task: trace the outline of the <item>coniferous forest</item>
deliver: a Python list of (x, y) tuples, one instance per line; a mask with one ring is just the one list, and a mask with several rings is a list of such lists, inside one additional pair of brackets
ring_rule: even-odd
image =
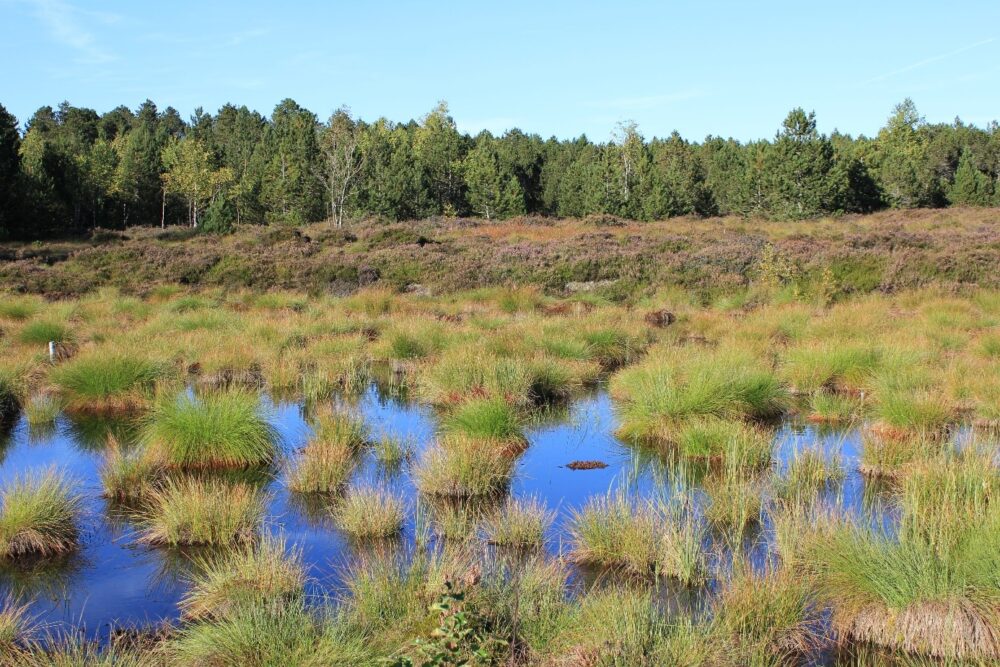
[(244, 224), (300, 223), (371, 216), (395, 221), (449, 215), (502, 219), (520, 215), (579, 217), (599, 213), (646, 221), (677, 216), (739, 215), (789, 220), (893, 208), (1000, 205), (1000, 129), (994, 122), (984, 129), (956, 120), (950, 124), (927, 123), (909, 98), (896, 107), (875, 137), (819, 133), (815, 115), (797, 107), (788, 114), (772, 139), (745, 142), (714, 135), (695, 142), (679, 135), (647, 138), (636, 124), (622, 121), (605, 140), (544, 138), (515, 129), (498, 137), (484, 131), (474, 137), (460, 132), (443, 102), (418, 121), (398, 123), (383, 118), (367, 123), (341, 107), (326, 120), (286, 98), (267, 117), (244, 106), (225, 105), (214, 115), (199, 109), (186, 121), (171, 107), (161, 110), (148, 99), (134, 111), (124, 105), (103, 113), (66, 104), (41, 108), (22, 125), (0, 105), (0, 239), (23, 240), (79, 235), (93, 229), (185, 224), (219, 233)]

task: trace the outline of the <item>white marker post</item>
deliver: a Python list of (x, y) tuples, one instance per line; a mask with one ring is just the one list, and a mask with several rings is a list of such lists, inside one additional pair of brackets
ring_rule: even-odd
[(55, 341), (49, 341), (48, 346), (49, 353), (50, 359), (50, 363), (55, 363), (56, 359), (56, 346)]

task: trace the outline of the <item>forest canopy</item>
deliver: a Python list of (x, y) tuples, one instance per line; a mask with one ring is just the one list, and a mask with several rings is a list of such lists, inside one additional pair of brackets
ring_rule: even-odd
[(799, 108), (790, 111), (771, 140), (743, 142), (711, 135), (696, 143), (677, 134), (647, 140), (634, 122), (621, 122), (607, 141), (546, 139), (515, 129), (497, 137), (486, 131), (473, 136), (459, 132), (444, 102), (418, 121), (397, 123), (381, 118), (368, 124), (341, 107), (325, 120), (287, 98), (267, 117), (244, 106), (225, 105), (214, 115), (199, 109), (186, 121), (171, 107), (161, 111), (148, 99), (134, 111), (124, 105), (102, 114), (64, 102), (56, 108), (42, 107), (20, 128), (17, 120), (0, 105), (0, 239), (31, 239), (80, 234), (96, 228), (185, 224), (207, 231), (225, 232), (240, 224), (300, 223), (370, 216), (399, 221), (446, 214), (501, 219), (522, 215), (575, 216), (606, 214), (644, 221), (684, 215), (735, 215), (793, 219), (894, 208), (1000, 205), (1000, 130), (995, 122), (983, 129), (957, 120), (950, 124), (927, 124), (909, 98), (897, 106), (875, 138), (818, 132), (815, 114)]

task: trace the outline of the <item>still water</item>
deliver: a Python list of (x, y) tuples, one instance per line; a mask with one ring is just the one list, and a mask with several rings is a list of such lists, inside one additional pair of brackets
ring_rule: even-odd
[[(56, 632), (71, 627), (82, 628), (87, 636), (105, 638), (112, 627), (142, 625), (177, 619), (177, 603), (184, 592), (190, 552), (138, 544), (136, 524), (101, 496), (100, 470), (109, 433), (124, 442), (135, 438), (135, 426), (127, 422), (62, 415), (54, 426), (41, 430), (30, 429), (23, 415), (0, 440), (0, 487), (24, 471), (54, 466), (70, 474), (85, 498), (81, 548), (69, 556), (52, 561), (7, 565), (0, 567), (0, 597), (11, 593), (31, 601), (32, 616)], [(593, 496), (621, 490), (641, 497), (670, 496), (672, 475), (659, 457), (632, 449), (615, 438), (616, 420), (610, 396), (600, 390), (578, 397), (562, 408), (550, 410), (529, 427), (526, 434), (530, 444), (518, 462), (510, 492), (517, 497), (533, 496), (542, 500), (557, 516), (546, 542), (546, 550), (555, 555), (566, 550), (567, 520)], [(336, 596), (357, 547), (335, 528), (325, 504), (289, 493), (279, 472), (263, 480), (269, 499), (265, 529), (301, 548), (316, 593)], [(847, 512), (867, 504), (866, 481), (857, 471), (861, 435), (855, 430), (836, 430), (788, 421), (778, 427), (774, 441), (775, 463), (779, 471), (799, 447), (820, 447), (832, 457), (839, 455), (847, 474), (844, 482), (828, 492)], [(373, 438), (388, 433), (413, 443), (415, 461), (437, 431), (432, 409), (382, 394), (373, 386), (365, 395), (342, 406), (363, 418)], [(402, 540), (412, 545), (420, 526), (419, 497), (405, 464), (399, 470), (387, 470), (367, 451), (350, 483), (384, 485), (406, 497), (411, 509)], [(264, 399), (263, 407), (280, 436), (284, 455), (291, 456), (308, 441), (312, 431), (301, 404)], [(773, 547), (765, 525), (747, 546), (756, 561), (764, 560)], [(575, 471), (566, 464), (580, 461), (602, 461), (607, 467)], [(891, 524), (891, 513), (884, 513), (881, 520)]]

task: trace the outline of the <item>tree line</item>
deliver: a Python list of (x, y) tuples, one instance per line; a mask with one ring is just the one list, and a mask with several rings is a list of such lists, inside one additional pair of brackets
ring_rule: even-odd
[(580, 217), (599, 213), (646, 221), (684, 215), (735, 215), (798, 219), (887, 208), (1000, 205), (1000, 130), (995, 122), (983, 129), (956, 120), (950, 124), (927, 124), (909, 98), (896, 107), (876, 137), (818, 133), (815, 114), (792, 109), (773, 139), (745, 142), (714, 136), (693, 143), (677, 134), (646, 140), (635, 123), (621, 122), (607, 141), (545, 139), (513, 129), (498, 137), (486, 131), (473, 136), (459, 132), (444, 102), (418, 121), (397, 124), (384, 118), (368, 123), (352, 116), (347, 108), (338, 109), (326, 121), (287, 98), (267, 117), (244, 106), (225, 105), (214, 116), (199, 109), (186, 122), (172, 107), (161, 111), (148, 99), (134, 111), (123, 105), (103, 114), (68, 104), (40, 108), (23, 127), (0, 105), (0, 238), (29, 239), (135, 225), (187, 224), (208, 231), (226, 231), (239, 224), (295, 223), (366, 216), (403, 220), (439, 215), (470, 215), (497, 220), (527, 214)]

